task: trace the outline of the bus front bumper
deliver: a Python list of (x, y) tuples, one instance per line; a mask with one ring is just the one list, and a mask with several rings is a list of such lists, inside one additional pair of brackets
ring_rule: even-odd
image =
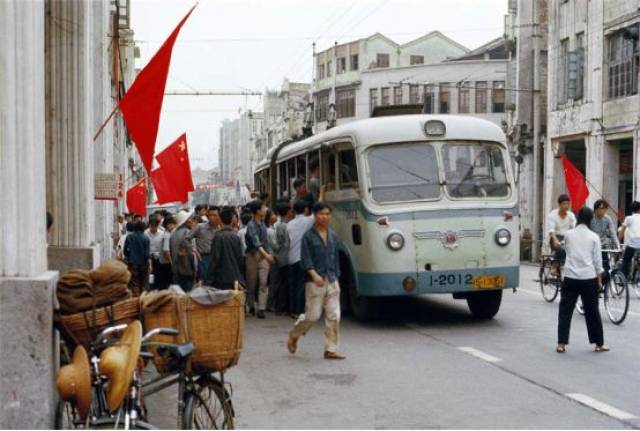
[(478, 269), (448, 270), (436, 271), (390, 273), (371, 273), (359, 272), (357, 281), (358, 287), (358, 294), (362, 296), (400, 296), (426, 294), (469, 292), (496, 289), (512, 289), (518, 287), (519, 279), (519, 266), (509, 266)]

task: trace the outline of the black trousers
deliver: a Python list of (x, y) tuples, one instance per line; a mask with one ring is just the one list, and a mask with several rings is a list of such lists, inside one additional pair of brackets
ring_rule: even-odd
[(276, 290), (275, 299), (275, 308), (277, 312), (289, 313), (293, 312), (289, 308), (289, 299), (288, 276), (288, 265), (283, 265), (285, 266), (277, 267), (278, 275), (278, 285)]
[(572, 317), (578, 297), (582, 298), (582, 302), (584, 309), (589, 340), (590, 344), (603, 345), (604, 343), (602, 323), (598, 305), (597, 279), (579, 280), (565, 277), (561, 292), (561, 299), (559, 309), (558, 336), (558, 344), (569, 344), (569, 337)]
[(625, 249), (623, 256), (622, 266), (622, 270), (624, 274), (627, 279), (629, 276), (631, 263), (634, 256), (637, 250), (638, 249), (632, 248), (634, 247), (627, 246)]

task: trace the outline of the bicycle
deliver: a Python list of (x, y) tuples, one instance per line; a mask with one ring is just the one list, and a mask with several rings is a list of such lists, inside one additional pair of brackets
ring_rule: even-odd
[(633, 290), (636, 297), (640, 299), (640, 254), (636, 252), (634, 255), (632, 262), (632, 269), (629, 278), (629, 282)]
[(552, 303), (557, 297), (562, 284), (562, 275), (559, 267), (557, 273), (552, 273), (551, 270), (552, 266), (557, 262), (553, 254), (541, 255), (541, 262), (538, 280), (543, 298), (547, 302)]
[[(627, 315), (629, 306), (629, 290), (627, 286), (626, 278), (620, 268), (621, 262), (621, 251), (616, 249), (605, 249), (601, 251), (608, 254), (609, 264), (609, 268), (605, 275), (603, 286), (603, 300), (606, 313), (610, 321), (614, 324), (619, 325), (624, 321)], [(584, 315), (584, 309), (580, 298), (576, 305), (576, 310), (580, 315)]]
[[(56, 429), (84, 428), (89, 429), (158, 429), (147, 421), (147, 413), (142, 398), (156, 393), (177, 383), (179, 393), (177, 423), (177, 429), (233, 429), (235, 416), (230, 393), (224, 383), (224, 373), (220, 372), (220, 379), (209, 373), (192, 374), (189, 369), (189, 360), (194, 348), (192, 343), (179, 344), (150, 342), (150, 338), (156, 335), (177, 336), (179, 331), (169, 328), (157, 328), (142, 336), (140, 356), (147, 364), (155, 355), (143, 349), (156, 345), (158, 354), (165, 355), (171, 360), (176, 362), (176, 372), (156, 378), (148, 382), (143, 382), (137, 371), (134, 371), (128, 394), (116, 414), (109, 411), (105, 389), (107, 380), (99, 370), (100, 353), (115, 342), (107, 338), (126, 329), (128, 325), (124, 324), (107, 328), (100, 333), (96, 341), (90, 345), (90, 360), (92, 367), (92, 399), (90, 412), (86, 420), (81, 420), (77, 410), (70, 402), (59, 401), (55, 421)], [(67, 363), (70, 356), (63, 343), (60, 350)]]

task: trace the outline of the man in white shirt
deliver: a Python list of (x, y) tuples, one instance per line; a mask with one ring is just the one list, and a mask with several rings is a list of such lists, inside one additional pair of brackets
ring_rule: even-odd
[(294, 219), (287, 223), (287, 230), (290, 240), (288, 258), (289, 300), (289, 308), (291, 315), (296, 317), (303, 313), (305, 308), (305, 291), (304, 287), (305, 277), (305, 272), (300, 264), (301, 258), (301, 245), (304, 234), (312, 228), (315, 222), (315, 218), (310, 214), (309, 202), (304, 200), (296, 200), (293, 207), (295, 215)]
[(144, 233), (149, 238), (150, 244), (150, 250), (152, 265), (152, 274), (153, 276), (149, 284), (154, 288), (157, 281), (161, 276), (159, 270), (160, 270), (159, 261), (162, 253), (163, 241), (163, 234), (159, 229), (160, 223), (157, 217), (153, 217)]
[(610, 350), (604, 344), (603, 328), (598, 306), (598, 290), (602, 288), (602, 277), (603, 271), (600, 237), (590, 229), (594, 214), (590, 208), (584, 207), (579, 210), (577, 221), (577, 227), (566, 232), (564, 236), (566, 253), (566, 263), (564, 267), (564, 277), (559, 310), (557, 353), (564, 353), (566, 346), (569, 342), (569, 336), (571, 320), (578, 297), (582, 299), (587, 327), (589, 342), (596, 345), (595, 352), (602, 352)]
[(558, 197), (558, 208), (551, 211), (547, 218), (547, 230), (549, 234), (550, 246), (554, 253), (554, 261), (551, 268), (552, 273), (558, 273), (560, 266), (564, 264), (566, 254), (561, 242), (564, 238), (565, 233), (576, 226), (576, 220), (575, 216), (570, 210), (570, 199), (568, 195), (563, 194)]
[(620, 241), (625, 241), (626, 246), (623, 258), (622, 269), (625, 276), (629, 276), (630, 265), (634, 255), (640, 248), (640, 202), (634, 201), (631, 206), (632, 215), (625, 218), (618, 236)]

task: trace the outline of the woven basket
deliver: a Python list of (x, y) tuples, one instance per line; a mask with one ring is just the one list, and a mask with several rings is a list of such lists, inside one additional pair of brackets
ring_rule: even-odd
[(140, 311), (139, 298), (131, 298), (105, 307), (74, 314), (67, 315), (56, 313), (54, 317), (54, 324), (66, 341), (70, 344), (70, 348), (73, 349), (78, 345), (82, 345), (89, 350), (91, 342), (95, 340), (98, 334), (106, 327), (124, 323), (128, 323), (140, 318)]
[[(172, 301), (152, 312), (145, 312), (143, 320), (145, 332), (161, 327), (178, 329), (180, 333), (178, 337), (164, 336), (155, 336), (151, 341), (166, 343), (178, 343), (194, 342), (194, 351), (191, 358), (191, 369), (196, 372), (210, 372), (221, 371), (237, 364), (242, 349), (244, 326), (244, 313), (245, 293), (238, 290), (233, 297), (226, 302), (214, 305), (201, 305), (187, 296), (178, 296)], [(159, 373), (164, 374), (175, 371), (178, 364), (170, 362), (169, 358), (158, 354), (154, 351), (153, 361)]]

